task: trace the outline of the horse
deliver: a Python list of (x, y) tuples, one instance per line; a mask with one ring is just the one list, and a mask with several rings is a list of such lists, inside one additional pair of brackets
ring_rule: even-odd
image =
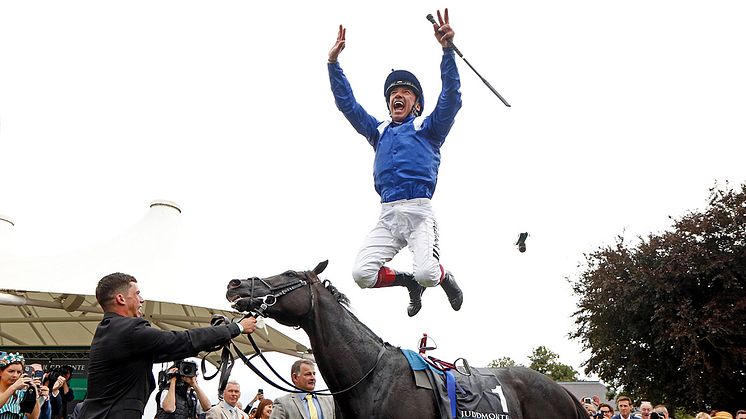
[[(437, 399), (432, 390), (417, 387), (409, 363), (399, 348), (387, 344), (348, 310), (349, 300), (328, 281), (321, 281), (318, 276), (328, 266), (327, 261), (319, 263), (312, 271), (287, 271), (281, 274), (265, 278), (233, 279), (228, 283), (226, 297), (235, 309), (244, 312), (257, 312), (284, 325), (302, 328), (308, 336), (318, 368), (335, 400), (336, 407), (344, 418), (428, 419), (441, 417)], [(507, 405), (510, 419), (588, 419), (589, 415), (572, 394), (543, 374), (524, 367), (490, 368), (500, 382)]]

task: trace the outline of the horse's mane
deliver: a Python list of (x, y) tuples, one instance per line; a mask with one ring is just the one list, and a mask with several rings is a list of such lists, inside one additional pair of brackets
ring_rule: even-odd
[(331, 281), (327, 280), (320, 281), (324, 287), (334, 296), (339, 303), (348, 309), (350, 308), (350, 301), (348, 297), (337, 289), (336, 287), (332, 285)]

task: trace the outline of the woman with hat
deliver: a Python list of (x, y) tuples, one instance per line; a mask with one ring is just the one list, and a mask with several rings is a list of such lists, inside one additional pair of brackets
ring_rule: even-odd
[(40, 411), (40, 407), (36, 400), (35, 396), (32, 401), (34, 403), (32, 408), (24, 408), (28, 388), (35, 385), (32, 378), (24, 375), (24, 360), (23, 356), (17, 353), (8, 353), (0, 351), (0, 419), (19, 419), (25, 417), (32, 419), (38, 419)]

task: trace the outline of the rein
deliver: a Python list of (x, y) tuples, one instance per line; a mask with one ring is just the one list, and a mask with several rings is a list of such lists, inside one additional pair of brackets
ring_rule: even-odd
[[(243, 354), (232, 340), (222, 346), (221, 358), (218, 369), (215, 373), (208, 377), (206, 374), (205, 357), (203, 357), (201, 366), (203, 375), (206, 380), (212, 380), (219, 372), (221, 376), (218, 391), (220, 395), (226, 386), (236, 358), (231, 352), (231, 345), (238, 358), (242, 360), (247, 367), (268, 384), (282, 391), (294, 393), (309, 393), (319, 395), (335, 395), (344, 393), (353, 389), (362, 382), (376, 369), (386, 350), (385, 343), (381, 346), (374, 364), (360, 379), (353, 384), (339, 391), (332, 391), (328, 389), (309, 391), (299, 388), (281, 376), (272, 366), (254, 340), (252, 335), (248, 333), (247, 337), (253, 348), (255, 353), (248, 358)], [(274, 288), (261, 278), (251, 278), (251, 287), (250, 292), (251, 306), (256, 301), (260, 307), (249, 312), (242, 318), (259, 316), (266, 317), (265, 310), (275, 304), (280, 297), (308, 285), (311, 302), (310, 310), (302, 317), (307, 320), (314, 314), (316, 303), (316, 296), (314, 291), (312, 278), (308, 278), (308, 273), (306, 272), (303, 279), (298, 279), (294, 282)], [(250, 360), (258, 355), (264, 363), (288, 388), (274, 382), (252, 364)], [(270, 290), (270, 294), (260, 297), (254, 297), (255, 281), (258, 280)], [(212, 322), (213, 326), (231, 323), (225, 316), (215, 315)], [(219, 345), (212, 352), (221, 348)]]

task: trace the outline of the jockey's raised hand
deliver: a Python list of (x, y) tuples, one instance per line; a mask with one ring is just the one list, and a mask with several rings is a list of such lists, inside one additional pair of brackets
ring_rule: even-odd
[(440, 10), (437, 11), (437, 15), (439, 24), (433, 24), (434, 32), (436, 39), (441, 45), (444, 48), (449, 47), (455, 35), (455, 33), (451, 27), (449, 23), (449, 18), (448, 9), (446, 8), (444, 9), (444, 13), (442, 16)]
[(346, 28), (339, 24), (339, 28), (338, 35), (336, 41), (334, 45), (329, 52), (328, 62), (333, 63), (337, 62), (337, 59), (339, 55), (345, 47), (345, 42)]

